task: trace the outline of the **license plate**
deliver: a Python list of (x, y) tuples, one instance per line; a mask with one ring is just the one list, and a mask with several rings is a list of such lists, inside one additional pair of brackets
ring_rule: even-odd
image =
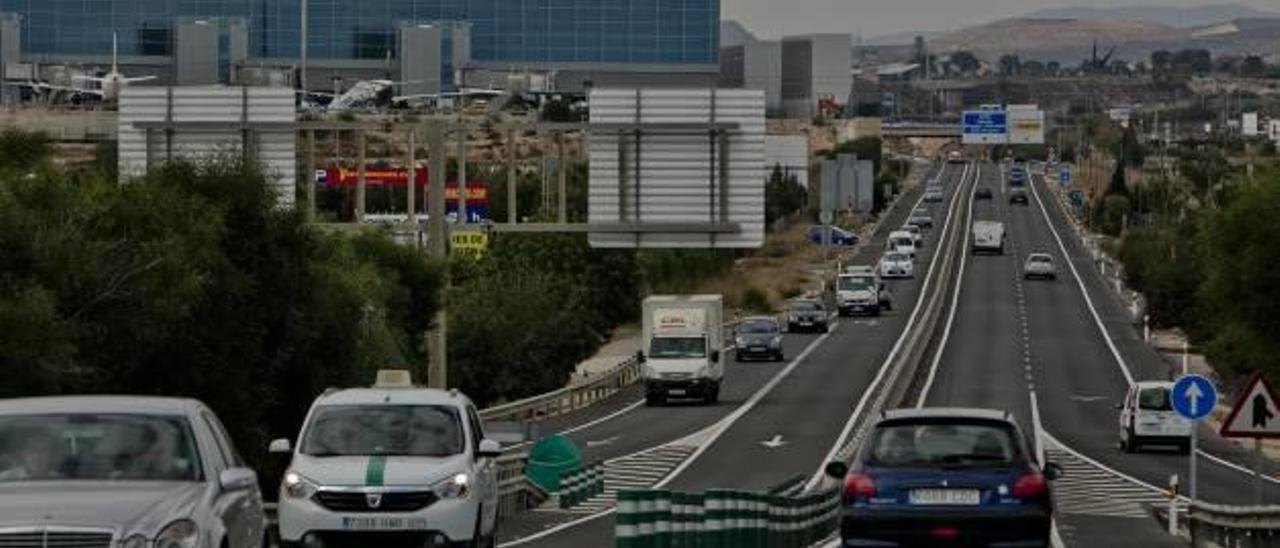
[(668, 394), (672, 396), (682, 396), (686, 395), (686, 389), (669, 389)]
[(342, 517), (343, 530), (364, 531), (392, 531), (423, 530), (427, 529), (427, 522), (425, 518), (384, 516), (376, 517)]
[(754, 352), (761, 353), (765, 351), (765, 347), (750, 347), (749, 352)]
[(917, 505), (979, 505), (979, 491), (975, 489), (915, 489), (910, 492), (910, 503)]
[(800, 324), (798, 325), (805, 326), (810, 326), (814, 323), (811, 321), (802, 321), (798, 323)]

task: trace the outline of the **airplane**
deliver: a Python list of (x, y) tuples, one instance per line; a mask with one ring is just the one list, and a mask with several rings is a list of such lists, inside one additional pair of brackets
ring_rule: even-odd
[(156, 79), (157, 76), (127, 77), (120, 72), (118, 66), (118, 35), (113, 32), (111, 70), (105, 75), (100, 77), (83, 75), (73, 76), (73, 79), (97, 84), (98, 88), (78, 89), (72, 90), (97, 96), (106, 101), (113, 101), (117, 99), (121, 90), (131, 84)]

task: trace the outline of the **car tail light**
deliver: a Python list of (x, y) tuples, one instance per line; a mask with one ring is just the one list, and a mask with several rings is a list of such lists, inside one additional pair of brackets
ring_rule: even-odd
[(876, 486), (872, 478), (868, 475), (856, 472), (847, 473), (844, 483), (844, 498), (846, 503), (851, 503), (856, 501), (860, 498), (869, 498), (875, 496), (877, 492)]
[(931, 535), (935, 538), (942, 540), (953, 540), (958, 537), (960, 532), (958, 528), (951, 526), (936, 526), (931, 531)]
[(1021, 476), (1014, 482), (1011, 493), (1014, 497), (1025, 500), (1030, 500), (1041, 499), (1047, 496), (1048, 492), (1046, 479), (1040, 472), (1027, 472)]

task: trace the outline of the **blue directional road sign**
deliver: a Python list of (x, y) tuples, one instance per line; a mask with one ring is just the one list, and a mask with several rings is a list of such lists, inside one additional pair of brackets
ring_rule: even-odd
[(1060, 169), (1060, 174), (1059, 178), (1062, 185), (1066, 185), (1070, 184), (1071, 180), (1071, 173), (1070, 168), (1064, 167)]
[(1171, 402), (1175, 410), (1182, 416), (1188, 419), (1197, 421), (1205, 417), (1215, 408), (1217, 400), (1217, 393), (1211, 382), (1199, 375), (1186, 375), (1179, 378), (1175, 384), (1170, 394)]
[(967, 144), (1002, 144), (1008, 142), (1008, 121), (1006, 112), (997, 110), (979, 110), (975, 111), (964, 111), (962, 121), (962, 141)]

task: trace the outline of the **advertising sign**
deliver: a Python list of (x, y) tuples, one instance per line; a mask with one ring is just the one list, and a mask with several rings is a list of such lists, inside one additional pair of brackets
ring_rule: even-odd
[(1045, 140), (1045, 133), (1044, 112), (1037, 109), (1029, 108), (1025, 109), (1010, 110), (1007, 112), (1008, 128), (1008, 144), (1043, 144)]
[(455, 231), (450, 234), (450, 254), (456, 256), (466, 256), (476, 258), (483, 256), (487, 250), (488, 240), (488, 233), (481, 231)]

